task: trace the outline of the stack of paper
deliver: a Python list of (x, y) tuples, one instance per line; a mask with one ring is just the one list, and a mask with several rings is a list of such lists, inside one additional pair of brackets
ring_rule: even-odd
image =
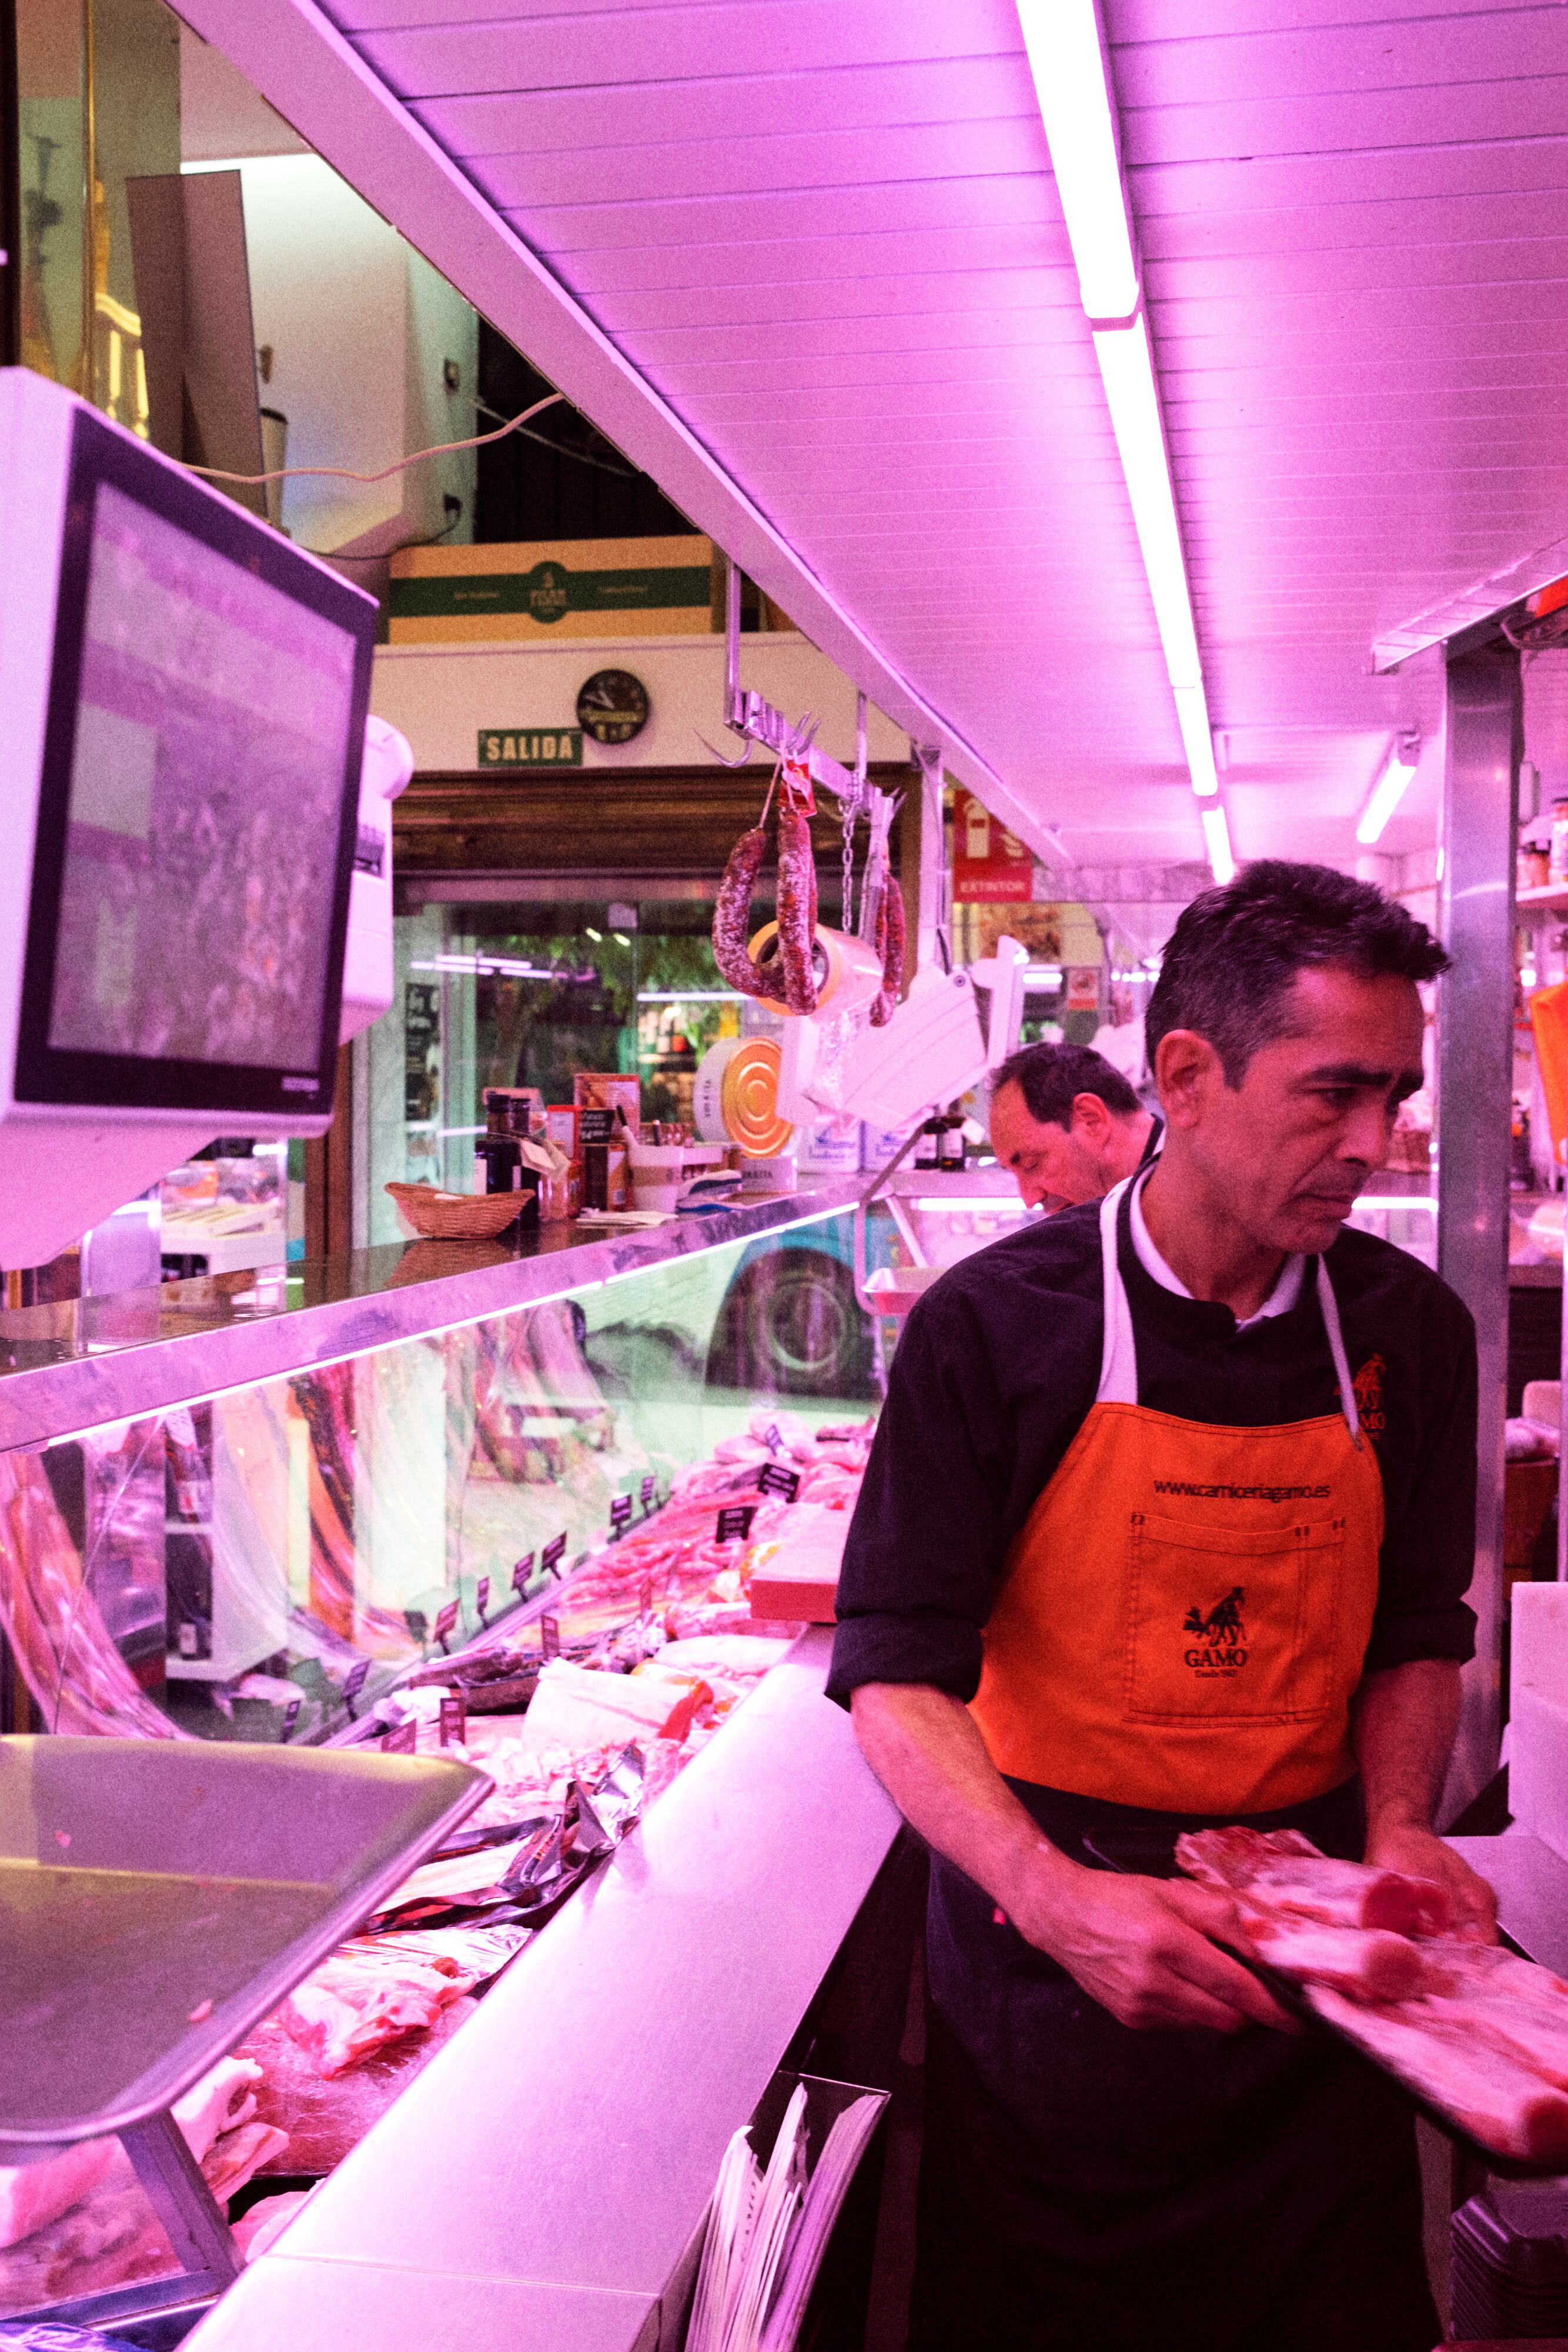
[(838, 2212), (884, 2101), (877, 2095), (862, 2095), (835, 2119), (807, 2185), (806, 2087), (800, 2084), (791, 2095), (765, 2172), (755, 2160), (745, 2127), (735, 2135), (723, 2158), (706, 2237), (685, 2352), (791, 2352)]

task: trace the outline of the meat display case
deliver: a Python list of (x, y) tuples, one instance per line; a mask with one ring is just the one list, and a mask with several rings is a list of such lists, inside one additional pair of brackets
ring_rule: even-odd
[[(563, 1576), (768, 1402), (810, 1424), (864, 1420), (877, 1392), (872, 1331), (854, 1297), (852, 1181), (650, 1229), (544, 1228), (520, 1248), (390, 1247), (347, 1261), (0, 1316), (0, 1611), (8, 1729), (340, 1744), (425, 1660), (539, 1612), (553, 1550)], [(831, 1636), (805, 1633), (623, 1843), (509, 1966), (470, 2017), (187, 2340), (210, 2348), (341, 2344), (650, 2347), (677, 2342), (708, 2198), (725, 2144), (762, 2097), (890, 1858), (899, 1823), (858, 1753), (847, 1717), (821, 1696)]]

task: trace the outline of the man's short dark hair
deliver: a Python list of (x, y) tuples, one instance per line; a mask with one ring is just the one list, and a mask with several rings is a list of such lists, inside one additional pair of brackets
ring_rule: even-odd
[(1240, 1087), (1254, 1053), (1289, 1030), (1287, 1001), (1297, 973), (1308, 968), (1341, 967), (1365, 980), (1387, 976), (1425, 982), (1448, 969), (1450, 960), (1426, 926), (1373, 885), (1317, 864), (1260, 859), (1245, 866), (1231, 883), (1203, 893), (1184, 910), (1167, 945), (1145, 1018), (1146, 1049), (1151, 1066), (1160, 1039), (1175, 1029), (1194, 1030), (1216, 1047), (1229, 1087)]
[(1073, 1099), (1083, 1092), (1098, 1097), (1113, 1116), (1126, 1116), (1143, 1108), (1132, 1087), (1109, 1061), (1091, 1047), (1044, 1043), (1025, 1047), (1010, 1055), (995, 1073), (991, 1097), (1006, 1084), (1018, 1083), (1031, 1118), (1041, 1123), (1053, 1123), (1067, 1130), (1071, 1125)]

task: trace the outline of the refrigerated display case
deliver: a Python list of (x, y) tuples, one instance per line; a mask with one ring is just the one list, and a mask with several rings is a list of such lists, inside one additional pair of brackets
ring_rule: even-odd
[[(786, 1509), (790, 1478), (850, 1445), (874, 1406), (865, 1332), (844, 1333), (853, 1182), (652, 1229), (541, 1229), (518, 1251), (421, 1244), (240, 1282), (168, 1285), (141, 1302), (75, 1301), (0, 1318), (0, 1587), (13, 1729), (314, 1745), (445, 1742), (554, 1822), (515, 1878), (515, 1958), (396, 2065), (349, 2074), (358, 2121), (267, 2156), (246, 2194), (322, 2185), (201, 2326), (203, 2347), (367, 2338), (425, 2346), (438, 2305), (474, 2312), (470, 2343), (674, 2344), (718, 2157), (785, 2058), (890, 1854), (898, 1821), (861, 1759), (847, 1717), (822, 1696), (830, 1633), (750, 1626), (744, 1586), (751, 1514)], [(442, 1722), (436, 1696), (477, 1653), (507, 1654), (530, 1689), (549, 1660), (603, 1664), (610, 1642), (639, 1659), (689, 1626), (752, 1646), (725, 1688), (626, 1750), (532, 1769), (517, 1760), (527, 1712)], [(68, 2213), (47, 2262), (0, 2253), (0, 2317), (79, 2286)], [(136, 2196), (123, 2196), (91, 2280), (102, 2286), (122, 2227), (143, 2275), (170, 2263)], [(693, 1573), (657, 1570), (660, 1530), (709, 1513)], [(727, 1533), (717, 1515), (743, 1486), (748, 1498)]]

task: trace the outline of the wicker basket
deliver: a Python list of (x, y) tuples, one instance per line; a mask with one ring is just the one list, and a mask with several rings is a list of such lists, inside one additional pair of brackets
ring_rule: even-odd
[(429, 1185), (390, 1182), (383, 1187), (415, 1234), (429, 1239), (471, 1241), (494, 1239), (517, 1218), (527, 1196), (518, 1192), (466, 1195), (442, 1192)]

